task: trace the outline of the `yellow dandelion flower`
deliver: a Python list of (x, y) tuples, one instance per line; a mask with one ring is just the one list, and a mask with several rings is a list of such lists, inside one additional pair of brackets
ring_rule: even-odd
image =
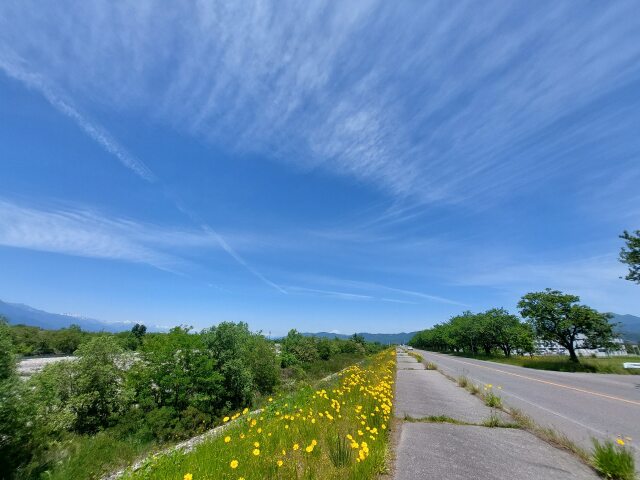
[(283, 463), (283, 461), (282, 460), (278, 460), (277, 462), (277, 466), (280, 467), (282, 467)]
[(183, 480), (192, 480), (193, 478), (192, 474), (190, 473), (186, 473), (183, 478)]
[(231, 419), (227, 416), (226, 415), (223, 419), (223, 423), (224, 421), (225, 423), (229, 421)]
[(238, 467), (239, 463), (238, 461), (234, 459), (234, 460), (231, 461), (229, 465), (231, 467), (229, 468), (236, 469)]
[(616, 441), (620, 446), (624, 446), (625, 444), (624, 440), (623, 440), (620, 438), (619, 437)]
[(229, 443), (231, 441), (231, 437), (230, 436), (226, 436), (224, 439), (225, 444), (226, 443)]
[(257, 448), (255, 448), (252, 453), (253, 453), (254, 456), (259, 456), (260, 454), (260, 450)]
[(243, 415), (248, 413), (249, 411), (249, 409), (248, 408), (244, 408), (242, 412)]
[(293, 450), (296, 451), (299, 449), (299, 445), (300, 444), (296, 443), (293, 446)]

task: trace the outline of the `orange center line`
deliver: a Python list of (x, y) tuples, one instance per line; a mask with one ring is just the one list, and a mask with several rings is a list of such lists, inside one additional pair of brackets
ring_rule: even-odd
[(640, 406), (640, 401), (631, 400), (598, 392), (579, 388), (550, 381), (538, 379), (537, 378), (506, 371), (496, 368), (455, 359), (450, 359), (460, 363), (471, 365), (476, 367), (483, 368), (510, 375), (558, 387), (605, 398), (635, 405)]

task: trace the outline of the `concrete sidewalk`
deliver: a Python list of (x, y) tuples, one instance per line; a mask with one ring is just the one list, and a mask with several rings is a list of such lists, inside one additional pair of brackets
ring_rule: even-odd
[(403, 420), (407, 416), (417, 419), (438, 416), (443, 416), (466, 424), (405, 421), (401, 424), (396, 456), (394, 480), (449, 479), (457, 480), (483, 478), (500, 480), (575, 479), (598, 479), (597, 474), (569, 453), (555, 448), (524, 430), (508, 428), (490, 428), (479, 425), (493, 414), (498, 414), (503, 421), (509, 421), (509, 417), (503, 412), (496, 412), (484, 405), (482, 401), (436, 371), (428, 370), (406, 353), (399, 351), (396, 385), (395, 416)]

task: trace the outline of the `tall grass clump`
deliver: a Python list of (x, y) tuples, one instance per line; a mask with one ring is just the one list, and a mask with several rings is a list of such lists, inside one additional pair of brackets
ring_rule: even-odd
[(465, 388), (469, 385), (469, 381), (467, 377), (463, 375), (457, 378), (457, 382), (459, 387)]
[(496, 395), (491, 384), (489, 384), (484, 387), (484, 396), (483, 394), (485, 405), (492, 408), (502, 408), (502, 401), (500, 396)]
[(614, 480), (633, 480), (635, 477), (635, 471), (634, 458), (632, 454), (628, 449), (624, 447), (625, 442), (619, 438), (616, 445), (611, 441), (606, 441), (602, 443), (594, 439), (594, 449), (592, 459), (593, 466), (600, 474), (606, 478)]
[(361, 364), (349, 367), (318, 389), (304, 388), (291, 395), (269, 403), (260, 413), (250, 414), (247, 410), (234, 414), (223, 433), (204, 442), (185, 454), (177, 453), (151, 458), (141, 470), (126, 474), (126, 479), (159, 479), (180, 478), (228, 480), (297, 479), (340, 479), (363, 480), (375, 478), (384, 468), (388, 442), (388, 430), (393, 402), (393, 379), (395, 368), (395, 351), (388, 350), (370, 358)]
[(329, 456), (334, 466), (338, 468), (342, 467), (348, 464), (352, 461), (352, 455), (353, 449), (349, 440), (345, 437), (339, 435), (335, 435), (332, 441), (329, 442)]

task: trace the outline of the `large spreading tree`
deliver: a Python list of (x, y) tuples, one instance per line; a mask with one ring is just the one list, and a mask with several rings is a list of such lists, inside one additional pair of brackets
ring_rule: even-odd
[(580, 300), (578, 296), (564, 293), (547, 288), (544, 292), (535, 292), (524, 295), (518, 304), (522, 316), (528, 320), (539, 339), (556, 342), (568, 350), (572, 362), (579, 362), (576, 352), (577, 341), (580, 341), (583, 348), (614, 348), (614, 325), (609, 322), (611, 315), (607, 313), (601, 313), (587, 306), (577, 304)]
[(636, 230), (635, 233), (626, 231), (619, 237), (625, 241), (626, 245), (621, 249), (620, 256), (620, 261), (628, 265), (629, 271), (625, 278), (630, 281), (640, 284), (640, 230)]

